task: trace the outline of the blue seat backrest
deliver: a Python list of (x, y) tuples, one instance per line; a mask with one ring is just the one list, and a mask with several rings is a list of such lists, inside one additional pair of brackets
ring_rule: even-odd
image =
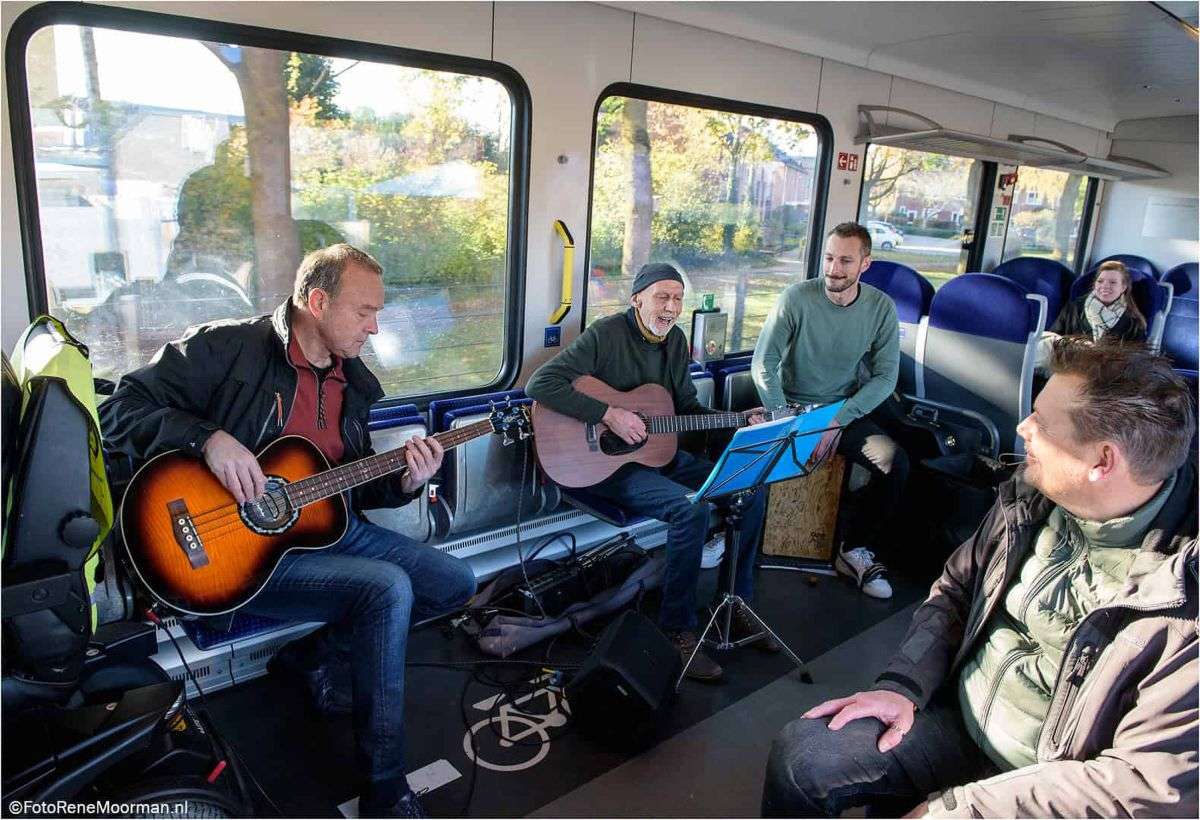
[(411, 423), (414, 418), (419, 419), (423, 424), (425, 420), (418, 407), (414, 404), (397, 404), (399, 405), (381, 406), (373, 407), (370, 412), (368, 424), (368, 429), (372, 431), (402, 424)]
[(724, 360), (708, 363), (707, 368), (708, 372), (712, 374), (715, 383), (714, 398), (714, 407), (719, 408), (725, 406), (724, 389), (727, 375), (732, 372), (737, 372), (737, 369), (748, 369), (752, 360), (752, 353), (731, 357)]
[(705, 366), (699, 362), (693, 360), (689, 362), (689, 373), (694, 374), (701, 373), (705, 372)]
[(874, 260), (860, 280), (882, 291), (891, 297), (896, 307), (898, 321), (902, 323), (917, 324), (923, 316), (928, 315), (934, 292), (933, 286), (914, 269), (898, 263), (882, 260)]
[(1166, 317), (1165, 328), (1162, 340), (1162, 352), (1172, 360), (1174, 367), (1181, 369), (1197, 370), (1198, 366), (1198, 324), (1200, 317), (1197, 299), (1175, 299), (1170, 312)]
[(1071, 287), (1074, 277), (1073, 271), (1058, 261), (1046, 258), (1021, 256), (1007, 261), (996, 267), (992, 273), (1014, 281), (1024, 289), (1026, 293), (1036, 293), (1045, 296), (1047, 300), (1047, 327), (1051, 326), (1069, 297)]
[(1116, 254), (1104, 258), (1096, 262), (1091, 269), (1093, 271), (1106, 261), (1117, 261), (1122, 263), (1131, 271), (1138, 271), (1146, 274), (1156, 279), (1160, 277), (1160, 272), (1153, 262), (1141, 256), (1129, 254)]
[[(1131, 288), (1135, 302), (1138, 306), (1147, 322), (1148, 328), (1152, 326), (1159, 313), (1166, 309), (1168, 297), (1167, 290), (1153, 275), (1140, 270), (1130, 269), (1131, 281)], [(1090, 292), (1097, 272), (1094, 269), (1074, 280), (1069, 297), (1072, 301)]]
[(1026, 297), (1025, 291), (1017, 284), (1003, 277), (985, 273), (962, 274), (947, 282), (935, 295), (930, 309), (929, 322), (930, 327), (1023, 344), (1036, 326), (1039, 318), (1039, 307)]
[(1198, 283), (1198, 264), (1194, 262), (1187, 262), (1173, 267), (1164, 273), (1160, 281), (1172, 285), (1175, 298), (1196, 299), (1200, 296), (1200, 283)]
[(524, 391), (519, 389), (447, 399), (439, 399), (431, 401), (429, 405), (429, 416), (430, 430), (435, 433), (450, 429), (446, 426), (445, 417), (447, 412), (461, 408), (479, 406), (487, 406), (489, 402), (501, 403), (509, 398), (516, 399), (526, 398)]

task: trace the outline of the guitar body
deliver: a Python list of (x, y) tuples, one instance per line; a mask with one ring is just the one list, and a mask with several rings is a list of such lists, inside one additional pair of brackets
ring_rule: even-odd
[[(637, 463), (656, 468), (668, 464), (677, 452), (678, 438), (676, 433), (652, 435), (638, 445), (631, 446), (622, 441), (602, 423), (591, 425), (554, 411), (535, 401), (532, 416), (536, 454), (544, 472), (555, 482), (566, 487), (586, 487), (599, 483), (626, 463)], [(635, 412), (644, 417), (668, 416), (674, 413), (673, 398), (667, 389), (657, 384), (646, 384), (625, 392), (614, 389), (594, 377), (582, 376), (573, 383), (575, 389), (607, 404)]]
[[(347, 508), (341, 495), (310, 503), (273, 522), (275, 527), (252, 527), (239, 511), (235, 500), (202, 461), (177, 450), (154, 458), (140, 469), (130, 484), (121, 507), (120, 520), (129, 560), (142, 581), (155, 596), (172, 608), (188, 614), (215, 615), (230, 612), (253, 598), (263, 587), (287, 551), (320, 549), (336, 543), (347, 529)], [(286, 436), (270, 444), (256, 457), (269, 481), (268, 490), (329, 470), (328, 462), (318, 448), (302, 436)]]

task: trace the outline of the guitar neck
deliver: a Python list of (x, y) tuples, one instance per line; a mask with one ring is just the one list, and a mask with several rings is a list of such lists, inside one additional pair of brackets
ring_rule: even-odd
[(685, 415), (654, 416), (646, 418), (647, 433), (652, 434), (679, 433), (717, 429), (736, 428), (746, 425), (746, 412), (729, 412), (724, 413)]
[[(354, 461), (289, 484), (286, 490), (289, 499), (294, 506), (301, 507), (330, 497), (394, 472), (407, 469), (404, 454), (405, 447), (400, 447)], [(441, 432), (432, 436), (447, 450), (493, 431), (491, 420), (484, 420), (457, 429)]]

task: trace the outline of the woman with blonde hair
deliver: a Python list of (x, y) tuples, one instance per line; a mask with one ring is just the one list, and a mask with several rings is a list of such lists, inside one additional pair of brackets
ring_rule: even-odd
[(1074, 300), (1063, 309), (1050, 332), (1061, 335), (1084, 335), (1098, 342), (1102, 339), (1141, 342), (1147, 338), (1147, 322), (1134, 301), (1131, 288), (1131, 273), (1119, 260), (1102, 263), (1097, 271), (1091, 292)]

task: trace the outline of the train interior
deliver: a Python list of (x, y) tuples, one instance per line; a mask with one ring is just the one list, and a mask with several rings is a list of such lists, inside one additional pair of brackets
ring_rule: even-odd
[[(416, 624), (408, 644), (404, 720), (410, 783), (432, 817), (758, 817), (766, 753), (779, 729), (818, 702), (871, 686), (951, 551), (972, 533), (1025, 451), (1015, 426), (1031, 411), (1040, 339), (1070, 302), (1089, 291), (1102, 261), (1124, 261), (1150, 344), (1197, 388), (1197, 12), (1196, 3), (183, 2), (6, 3), (2, 165), (4, 410), (4, 799), (99, 796), (128, 801), (190, 795), (211, 816), (358, 817), (352, 718), (316, 712), (301, 685), (270, 667), (277, 651), (321, 625), (232, 613), (203, 618), (158, 603), (128, 564), (119, 520), (123, 492), (136, 466), (104, 456), (94, 409), (124, 376), (195, 323), (264, 314), (286, 297), (301, 253), (343, 240), (368, 249), (385, 268), (386, 303), (363, 358), (387, 394), (370, 412), (370, 436), (376, 453), (528, 408), (526, 381), (596, 319), (624, 310), (637, 266), (669, 261), (688, 277), (683, 328), (693, 348), (690, 376), (702, 404), (730, 413), (760, 406), (749, 361), (773, 300), (791, 283), (821, 275), (821, 243), (834, 224), (857, 220), (871, 232), (875, 260), (861, 279), (893, 300), (900, 328), (901, 368), (889, 409), (912, 470), (889, 542), (871, 545), (888, 571), (890, 598), (869, 597), (832, 568), (829, 550), (862, 495), (870, 474), (849, 465), (803, 522), (826, 521), (824, 552), (805, 553), (794, 518), (768, 516), (753, 608), (804, 664), (748, 646), (714, 652), (726, 672), (718, 686), (687, 680), (650, 728), (614, 709), (607, 737), (575, 723), (565, 689), (624, 610), (656, 617), (659, 592), (639, 586), (622, 606), (499, 652), (480, 648), (487, 607)], [(368, 511), (367, 519), (469, 563), (480, 585), (562, 563), (623, 537), (654, 558), (668, 527), (547, 479), (526, 428), (473, 438), (450, 450), (430, 486), (406, 507)], [(718, 600), (725, 589), (716, 565), (730, 535), (714, 516), (697, 600)], [(681, 447), (716, 460), (730, 436), (687, 434)]]

